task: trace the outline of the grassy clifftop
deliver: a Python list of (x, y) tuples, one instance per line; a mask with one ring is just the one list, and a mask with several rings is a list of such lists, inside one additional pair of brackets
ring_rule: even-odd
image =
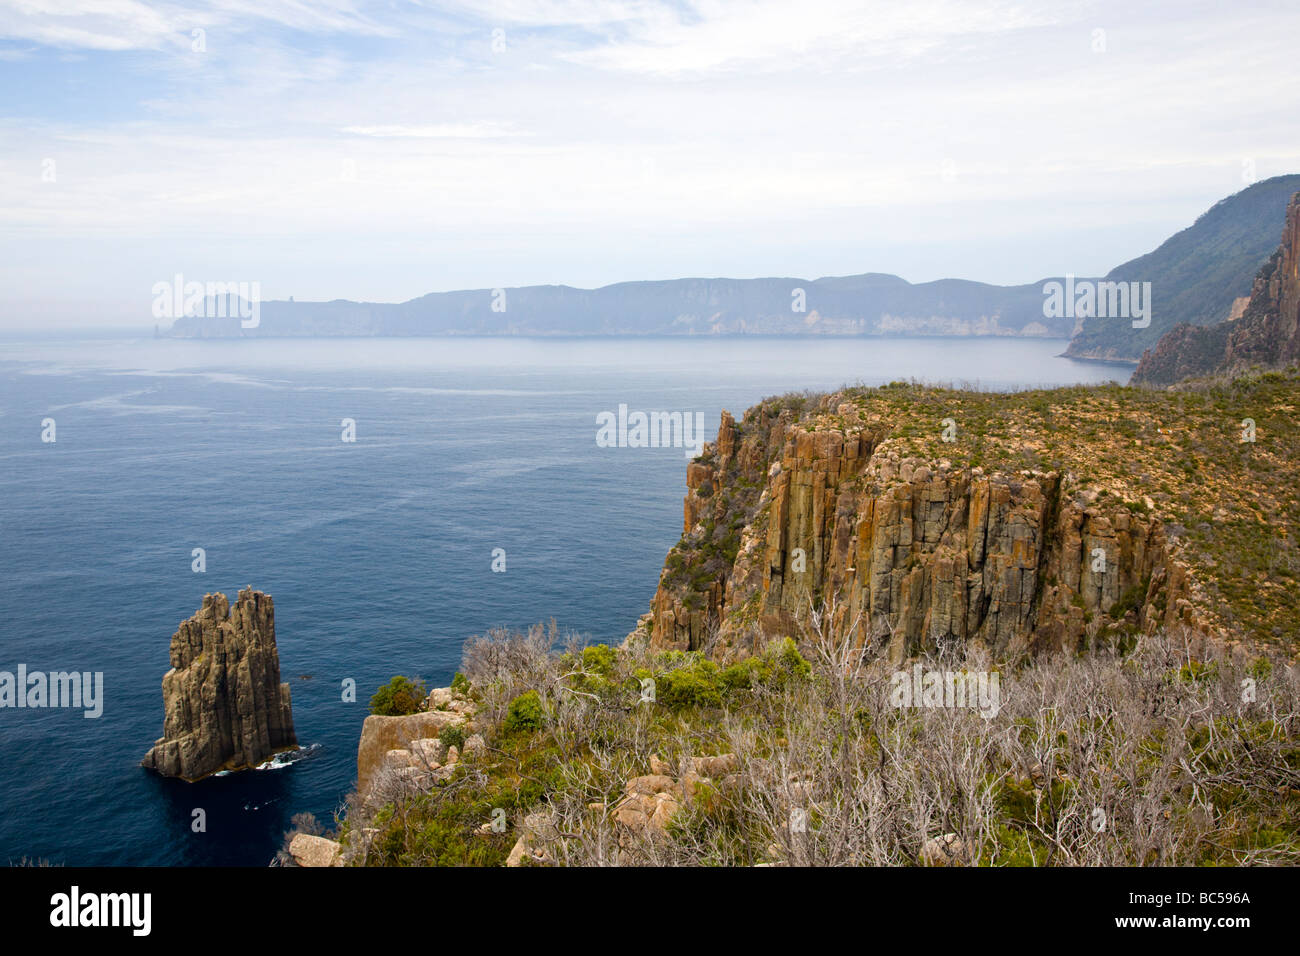
[[(1011, 649), (1097, 634), (1100, 619), (1138, 609), (1137, 629), (1148, 631), (1174, 623), (1170, 603), (1230, 641), (1272, 645), (1292, 654), (1300, 647), (1300, 568), (1294, 539), (1300, 528), (1300, 498), (1292, 477), (1300, 472), (1300, 440), (1293, 425), (1300, 398), (1300, 376), (1293, 369), (1157, 391), (1111, 385), (1009, 393), (983, 393), (904, 383), (819, 396), (791, 395), (765, 401), (735, 424), (725, 417), (719, 438), (691, 468), (683, 538), (671, 553), (647, 624), (661, 645), (695, 650), (713, 633), (758, 628), (765, 640), (789, 624), (789, 611), (835, 597), (857, 617), (863, 630), (908, 631), (904, 656), (949, 637)], [(1086, 566), (1098, 545), (1110, 556), (1109, 579)]]
[[(1065, 473), (1067, 486), (1163, 520), (1171, 539), (1187, 541), (1185, 556), (1213, 601), (1210, 610), (1241, 635), (1300, 649), (1300, 560), (1295, 541), (1300, 528), (1300, 432), (1297, 428), (1300, 376), (1293, 370), (1216, 383), (1192, 383), (1168, 392), (1111, 386), (1085, 387), (1005, 394), (958, 392), (905, 384), (846, 395), (868, 418), (893, 423), (881, 447), (908, 457), (948, 459), (956, 467)], [(944, 443), (937, 422), (950, 416), (957, 424), (956, 442)], [(835, 425), (836, 415), (818, 412), (813, 418), (816, 425)]]

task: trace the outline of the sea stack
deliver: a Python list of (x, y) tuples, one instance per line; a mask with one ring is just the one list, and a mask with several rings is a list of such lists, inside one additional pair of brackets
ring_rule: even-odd
[(240, 591), (233, 608), (223, 593), (206, 594), (199, 612), (181, 624), (170, 641), (170, 669), (163, 679), (164, 733), (142, 760), (142, 765), (166, 776), (195, 781), (218, 771), (254, 768), (274, 754), (297, 747), (292, 718), (289, 684), (281, 683), (271, 596), (248, 587)]

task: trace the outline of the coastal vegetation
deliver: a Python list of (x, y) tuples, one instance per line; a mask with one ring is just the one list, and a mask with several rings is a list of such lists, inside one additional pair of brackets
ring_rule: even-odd
[[(1001, 679), (1000, 707), (992, 717), (961, 707), (898, 707), (889, 694), (893, 668), (868, 660), (813, 619), (759, 655), (723, 667), (695, 652), (658, 652), (635, 640), (626, 645), (552, 648), (553, 631), (498, 632), (468, 642), (464, 670), (477, 711), (471, 724), (486, 748), (461, 758), (431, 786), (414, 781), (378, 807), (365, 807), (354, 797), (338, 834), (350, 865), (926, 865), (1031, 866), (1300, 864), (1300, 685), (1295, 672), (1270, 654), (1246, 655), (1186, 634), (1141, 638), (1127, 651), (1045, 656), (1008, 667), (954, 650), (919, 662), (923, 667), (997, 672)], [(647, 676), (656, 684), (653, 700), (643, 693)]]

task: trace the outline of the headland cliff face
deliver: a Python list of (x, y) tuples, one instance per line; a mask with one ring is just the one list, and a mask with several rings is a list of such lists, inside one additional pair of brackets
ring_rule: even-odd
[(991, 470), (957, 464), (947, 458), (913, 456), (894, 436), (913, 426), (856, 401), (851, 393), (837, 393), (801, 410), (771, 400), (751, 409), (740, 424), (724, 411), (717, 438), (688, 469), (682, 540), (670, 553), (649, 613), (638, 625), (653, 646), (737, 656), (755, 652), (769, 640), (814, 625), (887, 654), (895, 662), (949, 643), (980, 644), (1002, 658), (1049, 647), (1074, 647), (1110, 628), (1145, 634), (1180, 623), (1205, 630), (1214, 626), (1201, 612), (1195, 583), (1148, 503), (1104, 495), (1062, 469)]
[(293, 725), (289, 684), (280, 682), (280, 668), (275, 638), (274, 609), (271, 596), (248, 588), (240, 591), (233, 608), (223, 593), (207, 594), (199, 611), (180, 625), (170, 641), (170, 668), (162, 682), (165, 713), (163, 735), (143, 758), (142, 765), (167, 776), (193, 781), (219, 771), (253, 768), (276, 753), (298, 747)]
[(1181, 324), (1162, 337), (1154, 349), (1146, 351), (1133, 375), (1132, 384), (1168, 385), (1189, 377), (1235, 374), (1251, 368), (1277, 369), (1300, 361), (1300, 193), (1296, 193), (1288, 204), (1280, 246), (1258, 271), (1252, 285), (1248, 301), (1240, 316), (1208, 327)]

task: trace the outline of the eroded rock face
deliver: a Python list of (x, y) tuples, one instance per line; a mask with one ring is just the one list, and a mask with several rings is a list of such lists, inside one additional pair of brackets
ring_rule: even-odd
[(200, 611), (180, 625), (170, 642), (170, 669), (163, 679), (164, 733), (146, 755), (141, 765), (167, 776), (193, 781), (221, 770), (239, 770), (257, 766), (276, 753), (298, 747), (293, 727), (289, 684), (280, 682), (280, 668), (275, 638), (273, 601), (269, 595), (247, 588), (241, 591), (233, 608), (222, 593), (205, 595)]
[(357, 757), (357, 791), (368, 804), (383, 804), (392, 785), (425, 787), (449, 775), (461, 756), (460, 748), (443, 744), (439, 738), (446, 728), (458, 727), (470, 734), (464, 742), (464, 755), (477, 758), (486, 754), (486, 744), (482, 736), (472, 732), (476, 706), (472, 700), (447, 688), (434, 688), (428, 695), (424, 710), (405, 716), (369, 715), (364, 721)]
[[(687, 587), (666, 570), (652, 603), (649, 633), (651, 646), (731, 655), (757, 652), (766, 640), (792, 634), (798, 616), (834, 597), (834, 633), (853, 632), (859, 645), (870, 643), (896, 661), (948, 644), (981, 645), (1001, 657), (1049, 647), (1074, 647), (1098, 628), (1122, 597), (1136, 592), (1134, 629), (1148, 633), (1178, 624), (1202, 628), (1187, 594), (1188, 579), (1158, 520), (1117, 504), (1102, 506), (1054, 472), (987, 474), (942, 462), (905, 459), (879, 448), (883, 435), (845, 406), (843, 430), (811, 430), (788, 418), (747, 420), (743, 433), (724, 411), (717, 442), (690, 468), (684, 515), (687, 535), (732, 524), (749, 507), (735, 554), (702, 558), (699, 547), (686, 560), (694, 565)], [(746, 489), (762, 489), (757, 501), (737, 506)]]
[(357, 771), (358, 775), (358, 792), (367, 794), (382, 771), (396, 767), (407, 766), (419, 769), (435, 769), (448, 761), (450, 749), (438, 746), (438, 736), (448, 727), (461, 725), (466, 721), (462, 715), (449, 711), (427, 711), (405, 716), (369, 715), (365, 719), (358, 747)]

